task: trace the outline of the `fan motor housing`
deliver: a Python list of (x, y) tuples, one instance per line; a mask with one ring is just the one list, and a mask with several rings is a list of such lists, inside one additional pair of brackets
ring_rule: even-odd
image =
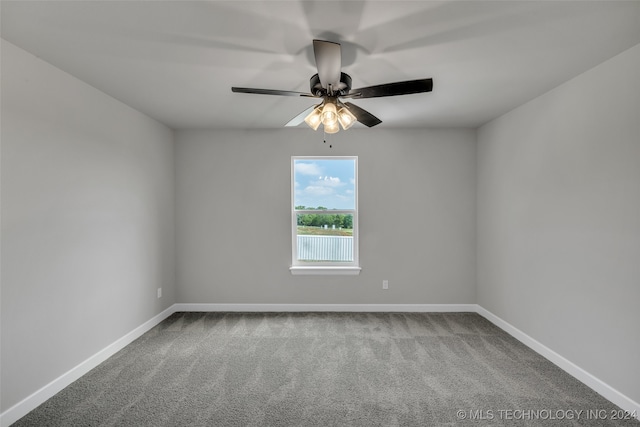
[[(351, 89), (352, 79), (348, 74), (341, 72), (340, 82), (338, 87), (333, 87), (334, 93), (336, 95), (346, 95)], [(322, 87), (318, 74), (314, 74), (310, 79), (310, 92), (315, 95), (320, 96), (326, 95), (328, 94), (326, 89)]]

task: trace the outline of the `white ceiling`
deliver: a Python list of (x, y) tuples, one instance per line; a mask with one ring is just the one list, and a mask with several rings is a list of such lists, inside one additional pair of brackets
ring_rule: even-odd
[[(3, 1), (0, 5), (2, 37), (104, 92), (175, 129), (188, 128), (278, 128), (313, 103), (314, 99), (231, 93), (231, 86), (307, 91), (309, 78), (316, 72), (311, 49), (312, 38), (342, 42), (343, 71), (351, 75), (354, 88), (390, 82), (430, 77), (435, 81), (433, 93), (360, 100), (354, 102), (382, 119), (381, 127), (476, 127), (543, 93), (640, 42), (640, 1), (341, 1), (21, 1)], [(593, 90), (594, 97), (608, 85), (604, 82)]]

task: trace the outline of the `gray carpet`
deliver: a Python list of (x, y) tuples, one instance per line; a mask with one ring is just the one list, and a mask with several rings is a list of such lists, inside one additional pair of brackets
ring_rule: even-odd
[(453, 425), (590, 425), (594, 426), (623, 425), (640, 426), (639, 421), (613, 421), (610, 416), (620, 411), (617, 407), (477, 314), (461, 313), (176, 313), (17, 422), (15, 426), (430, 426)]

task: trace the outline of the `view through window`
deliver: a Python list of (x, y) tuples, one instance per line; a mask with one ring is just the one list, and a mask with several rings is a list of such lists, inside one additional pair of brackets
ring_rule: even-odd
[(293, 266), (311, 265), (318, 266), (357, 266), (358, 259), (357, 230), (357, 157), (292, 157), (292, 228)]

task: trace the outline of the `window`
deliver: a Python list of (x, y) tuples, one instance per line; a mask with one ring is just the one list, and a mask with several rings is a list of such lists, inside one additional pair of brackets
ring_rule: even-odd
[(292, 261), (291, 270), (292, 274), (359, 274), (360, 269), (358, 260), (357, 167), (357, 157), (294, 157), (292, 159), (292, 195), (291, 199), (292, 223)]

